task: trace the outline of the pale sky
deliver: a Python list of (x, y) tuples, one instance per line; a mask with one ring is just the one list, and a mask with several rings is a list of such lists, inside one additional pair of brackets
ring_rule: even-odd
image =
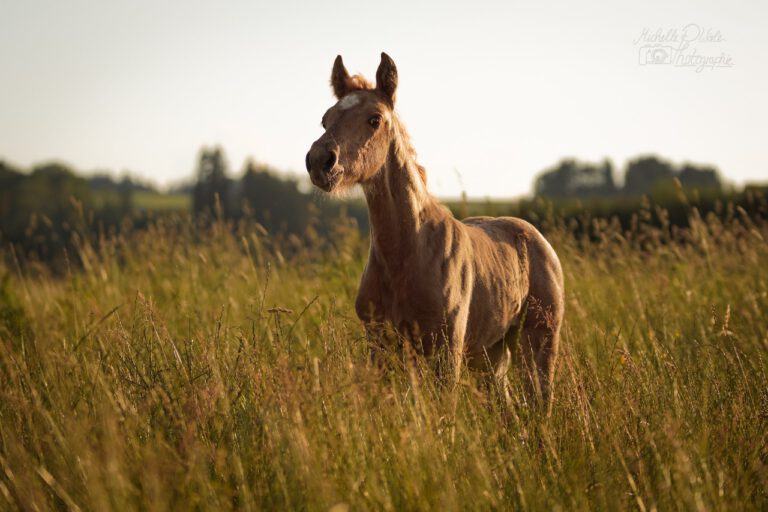
[[(84, 171), (128, 172), (163, 185), (191, 177), (200, 146), (221, 144), (237, 176), (247, 156), (304, 177), (304, 155), (321, 132), (320, 117), (334, 102), (328, 82), (334, 57), (341, 53), (349, 70), (374, 77), (381, 50), (393, 57), (399, 69), (398, 111), (409, 130), (434, 194), (457, 197), (463, 187), (470, 196), (512, 197), (530, 192), (534, 175), (566, 156), (595, 162), (609, 157), (618, 168), (638, 154), (657, 153), (672, 160), (714, 164), (736, 184), (768, 180), (767, 124), (768, 111), (768, 1), (675, 2), (565, 2), (331, 1), (327, 2), (181, 1), (0, 0), (0, 157), (23, 167), (56, 158)], [(669, 64), (639, 64), (650, 56), (641, 46), (653, 43), (641, 38), (642, 30), (677, 30), (680, 40), (708, 32), (714, 41), (693, 40), (678, 54), (683, 58), (726, 55), (732, 66), (702, 70)], [(663, 46), (677, 50), (681, 42), (667, 41)]]

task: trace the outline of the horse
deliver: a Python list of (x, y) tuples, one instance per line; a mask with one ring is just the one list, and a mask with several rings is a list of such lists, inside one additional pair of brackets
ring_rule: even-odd
[(512, 360), (512, 349), (519, 355), (519, 366), (528, 401), (550, 405), (564, 309), (563, 271), (555, 251), (537, 229), (522, 219), (511, 217), (472, 217), (459, 221), (428, 191), (425, 168), (418, 164), (407, 131), (394, 109), (399, 75), (394, 62), (386, 53), (382, 53), (374, 85), (360, 75), (350, 76), (340, 55), (335, 58), (330, 82), (337, 101), (322, 117), (323, 134), (314, 142), (306, 156), (306, 167), (313, 185), (326, 192), (335, 194), (360, 184), (367, 203), (370, 225), (370, 245), (368, 259), (361, 278), (354, 308), (371, 340), (381, 339), (383, 325), (394, 329), (399, 340), (409, 340), (418, 353), (429, 355), (444, 347), (449, 352), (456, 382), (460, 379), (462, 364), (488, 372), (509, 404), (510, 396), (507, 376)]

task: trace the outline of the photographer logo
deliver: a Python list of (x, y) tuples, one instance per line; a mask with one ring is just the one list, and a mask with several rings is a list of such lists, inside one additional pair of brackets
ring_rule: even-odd
[(669, 66), (694, 69), (698, 74), (702, 71), (733, 67), (733, 57), (723, 50), (725, 39), (719, 30), (702, 27), (693, 23), (680, 28), (667, 29), (661, 28), (654, 30), (646, 27), (633, 42), (638, 49), (638, 63), (643, 66), (667, 65)]

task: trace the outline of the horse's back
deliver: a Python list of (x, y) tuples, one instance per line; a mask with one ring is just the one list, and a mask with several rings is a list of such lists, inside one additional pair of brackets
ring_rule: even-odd
[(479, 238), (478, 231), (496, 243), (502, 243), (511, 244), (522, 248), (522, 243), (529, 252), (534, 249), (536, 258), (549, 264), (555, 264), (553, 270), (562, 280), (562, 273), (557, 256), (546, 238), (530, 223), (522, 219), (514, 217), (499, 217), (480, 216), (467, 218), (462, 221), (471, 231), (475, 231), (475, 238)]
[[(522, 219), (514, 217), (471, 217), (461, 221), (468, 227), (476, 248), (480, 253), (490, 251), (502, 254), (508, 252), (500, 248), (508, 246), (518, 254), (518, 262), (524, 267), (523, 271), (527, 273), (528, 291), (530, 296), (545, 303), (558, 311), (562, 311), (564, 304), (564, 285), (563, 274), (560, 262), (554, 250), (544, 236), (530, 223)], [(482, 260), (482, 254), (477, 254)]]

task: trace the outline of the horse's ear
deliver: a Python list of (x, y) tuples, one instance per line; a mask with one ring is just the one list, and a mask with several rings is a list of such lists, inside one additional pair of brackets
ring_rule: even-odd
[(398, 82), (398, 76), (396, 67), (394, 62), (386, 53), (382, 52), (381, 55), (381, 61), (376, 74), (376, 88), (389, 100), (390, 104), (394, 106), (395, 100), (395, 94)]
[(339, 100), (347, 93), (347, 84), (350, 77), (344, 65), (341, 55), (338, 55), (335, 59), (331, 77), (331, 83), (334, 93)]

